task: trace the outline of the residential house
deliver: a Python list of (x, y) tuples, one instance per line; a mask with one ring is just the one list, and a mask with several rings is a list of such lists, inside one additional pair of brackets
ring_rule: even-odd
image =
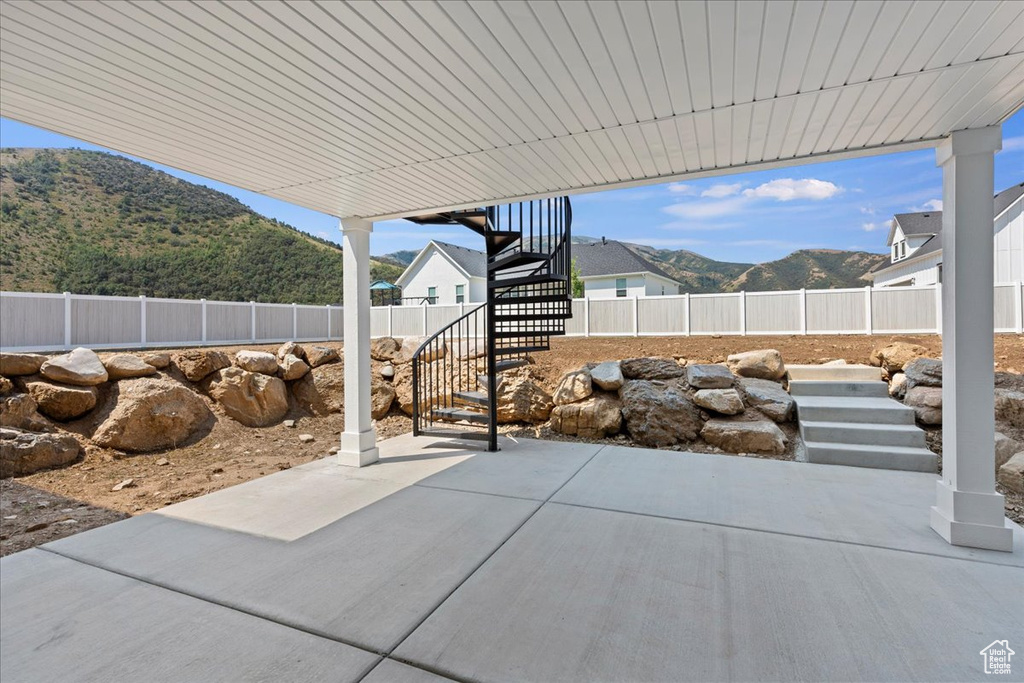
[(439, 241), (433, 240), (425, 246), (397, 280), (395, 284), (402, 288), (403, 303), (453, 304), (462, 303), (482, 303), (486, 301), (486, 256), (484, 252)]
[(572, 250), (574, 260), (580, 272), (580, 278), (584, 284), (584, 297), (589, 298), (643, 297), (682, 294), (682, 286), (667, 273), (620, 242), (602, 238), (601, 242), (574, 244)]
[[(890, 248), (891, 264), (871, 274), (875, 287), (916, 286), (936, 284), (942, 282), (942, 211), (895, 214), (892, 221), (887, 243)], [(1003, 190), (994, 197), (994, 283), (1000, 283), (1024, 281), (1024, 182)]]

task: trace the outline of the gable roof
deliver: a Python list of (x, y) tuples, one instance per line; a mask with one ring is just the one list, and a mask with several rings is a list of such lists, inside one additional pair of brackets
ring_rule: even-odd
[(645, 272), (649, 272), (676, 282), (673, 277), (620, 242), (612, 240), (607, 241), (572, 245), (572, 255), (583, 278)]
[(487, 271), (486, 256), (484, 252), (432, 239), (417, 255), (396, 280), (397, 284), (405, 287), (407, 276), (414, 272), (420, 263), (432, 249), (440, 253), (467, 277), (486, 277)]

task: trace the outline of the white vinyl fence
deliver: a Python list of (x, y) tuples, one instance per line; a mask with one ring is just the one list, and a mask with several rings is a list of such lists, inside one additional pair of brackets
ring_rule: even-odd
[[(92, 348), (132, 348), (342, 340), (342, 307), (120, 297), (0, 292), (0, 348), (7, 350), (56, 350), (84, 346)], [(941, 285), (915, 287), (749, 292), (607, 299), (574, 299), (572, 319), (565, 321), (568, 336), (625, 336), (939, 333), (941, 326)], [(384, 306), (371, 309), (371, 337), (430, 335), (480, 304)], [(1021, 334), (1024, 323), (1024, 282), (994, 285), (994, 332)]]

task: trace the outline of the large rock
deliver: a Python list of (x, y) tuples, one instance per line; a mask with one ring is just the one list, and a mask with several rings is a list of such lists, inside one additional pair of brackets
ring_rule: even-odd
[(738, 381), (739, 387), (743, 394), (745, 404), (750, 407), (755, 407), (761, 412), (772, 420), (780, 423), (790, 421), (794, 415), (794, 401), (788, 392), (783, 389), (781, 385), (773, 381), (754, 378), (742, 378)]
[(184, 385), (170, 379), (149, 377), (125, 380), (118, 383), (115, 408), (98, 428), (92, 438), (93, 442), (102, 446), (133, 452), (144, 452), (176, 447), (186, 441), (211, 419), (212, 415), (205, 401), (198, 395)]
[(42, 355), (27, 353), (0, 352), (0, 375), (9, 377), (30, 375), (38, 373), (41, 367), (47, 358)]
[(305, 347), (306, 356), (306, 360), (311, 368), (315, 368), (330, 363), (336, 362), (341, 358), (336, 348), (315, 345)]
[(610, 361), (601, 363), (593, 367), (590, 371), (592, 382), (599, 388), (606, 391), (616, 391), (621, 388), (624, 382), (624, 376), (621, 370), (620, 362), (614, 361)]
[(108, 380), (108, 373), (98, 355), (90, 349), (82, 348), (77, 348), (69, 353), (49, 359), (40, 366), (40, 373), (48, 379), (55, 381), (78, 386), (93, 386), (101, 384)]
[[(400, 347), (392, 359), (395, 363), (403, 364), (411, 362), (414, 354), (417, 350), (427, 339), (427, 337), (407, 337), (402, 340)], [(424, 350), (420, 357), (420, 361), (424, 363), (433, 362), (446, 356), (448, 352), (448, 348), (445, 342), (437, 339), (435, 344), (434, 342)], [(379, 360), (387, 360), (383, 358)]]
[(621, 372), (625, 379), (660, 380), (666, 380), (681, 377), (686, 373), (685, 369), (672, 358), (658, 357), (643, 357), (624, 360), (619, 363)]
[(36, 403), (39, 411), (48, 417), (60, 421), (68, 421), (86, 414), (95, 407), (98, 397), (98, 391), (96, 387), (78, 387), (58, 384), (46, 381), (32, 381), (26, 383), (26, 389)]
[(103, 364), (110, 380), (114, 381), (151, 375), (157, 372), (156, 368), (137, 356), (130, 354), (116, 354), (103, 360)]
[(341, 413), (344, 409), (344, 367), (339, 364), (328, 364), (312, 370), (291, 385), (292, 394), (299, 406), (318, 416), (324, 416), (334, 413)]
[(455, 358), (467, 360), (473, 360), (483, 358), (487, 353), (487, 346), (485, 340), (481, 338), (468, 338), (464, 339), (457, 339), (451, 345), (449, 351)]
[(375, 420), (380, 419), (387, 415), (395, 397), (395, 391), (391, 383), (378, 378), (373, 378), (371, 382), (371, 418)]
[(282, 344), (278, 349), (276, 354), (277, 360), (283, 360), (288, 355), (293, 355), (301, 359), (305, 359), (305, 351), (302, 346), (293, 341), (289, 341)]
[(14, 385), (12, 381), (6, 377), (0, 375), (0, 396), (6, 395), (10, 393), (14, 390)]
[(553, 431), (569, 435), (575, 435), (585, 438), (599, 438), (616, 434), (621, 430), (622, 422), (621, 401), (612, 394), (596, 393), (582, 402), (554, 407), (550, 415), (550, 426)]
[(552, 397), (555, 405), (565, 405), (585, 399), (593, 393), (593, 386), (590, 372), (584, 368), (564, 374)]
[(159, 370), (167, 368), (171, 362), (171, 355), (167, 352), (147, 352), (140, 355), (142, 361)]
[(1015, 391), (1007, 389), (997, 388), (995, 391), (995, 419), (999, 422), (1004, 422), (1019, 428), (1024, 428), (1024, 392)]
[(997, 470), (1011, 458), (1016, 453), (1024, 450), (1024, 445), (1000, 432), (995, 432), (995, 465)]
[[(411, 416), (413, 412), (413, 389), (411, 364), (405, 363), (397, 366), (393, 380), (392, 385), (396, 393), (395, 398), (402, 411)], [(442, 403), (452, 406), (451, 396), (445, 382), (438, 382), (436, 387), (434, 383), (429, 383), (424, 387), (428, 392), (421, 396), (422, 401), (421, 406), (425, 409), (431, 402)], [(424, 376), (442, 377), (445, 369), (441, 363), (420, 365)]]
[(786, 370), (781, 353), (774, 349), (767, 349), (744, 352), (730, 355), (727, 359), (727, 365), (734, 373), (743, 377), (773, 380), (781, 379), (785, 375)]
[(239, 368), (231, 367), (217, 371), (211, 376), (206, 387), (207, 393), (221, 405), (226, 414), (242, 424), (251, 427), (261, 427), (276, 423), (282, 419), (288, 410), (287, 387), (281, 379), (257, 373), (248, 372)]
[(908, 390), (916, 386), (937, 387), (942, 387), (942, 361), (935, 359), (921, 357), (908, 362), (903, 369), (906, 379), (906, 386)]
[(283, 380), (288, 381), (299, 379), (308, 373), (310, 369), (306, 363), (295, 355), (287, 354), (280, 362), (280, 375)]
[(875, 367), (881, 366), (889, 375), (904, 369), (907, 364), (919, 357), (926, 356), (929, 352), (925, 347), (911, 343), (898, 341), (873, 350), (868, 362)]
[(707, 442), (731, 453), (755, 453), (780, 455), (785, 452), (786, 440), (785, 434), (772, 422), (767, 420), (747, 421), (720, 419), (710, 419), (702, 428), (701, 435)]
[(906, 393), (907, 387), (907, 380), (906, 376), (903, 372), (899, 372), (892, 375), (890, 381), (889, 380), (888, 392), (890, 396), (899, 400), (902, 400)]
[(1013, 455), (1008, 461), (999, 468), (997, 478), (998, 483), (1010, 491), (1020, 494), (1024, 494), (1024, 450)]
[(402, 340), (391, 337), (380, 337), (372, 340), (370, 346), (370, 354), (372, 359), (383, 362), (394, 360), (402, 347)]
[(278, 366), (277, 357), (273, 354), (267, 352), (248, 350), (242, 350), (235, 353), (234, 363), (236, 366), (246, 371), (268, 375), (275, 375), (278, 370)]
[(37, 403), (27, 394), (19, 394), (3, 397), (0, 401), (0, 426), (32, 431), (49, 431), (49, 423), (37, 411)]
[(726, 366), (718, 364), (696, 364), (686, 366), (685, 370), (687, 383), (695, 389), (714, 388), (728, 388), (732, 386), (735, 380), (734, 376)]
[(67, 434), (45, 434), (31, 433), (3, 426), (0, 430), (0, 478), (25, 475), (44, 469), (65, 465), (77, 459), (80, 452), (80, 446), (75, 438)]
[(201, 381), (213, 373), (222, 369), (230, 367), (231, 360), (227, 353), (215, 350), (193, 349), (176, 354), (173, 359), (175, 365), (189, 381), (196, 382)]
[(730, 415), (738, 414), (744, 411), (744, 405), (738, 391), (733, 388), (728, 389), (702, 389), (695, 392), (693, 399), (695, 404), (701, 407), (721, 414)]
[(942, 387), (916, 386), (907, 390), (904, 399), (905, 404), (914, 408), (916, 416), (918, 422), (928, 425), (942, 425)]
[(499, 386), (497, 397), (497, 415), (499, 424), (522, 422), (540, 423), (548, 419), (554, 406), (551, 394), (545, 391), (535, 370), (530, 365), (504, 373), (504, 380)]
[(628, 430), (634, 441), (644, 446), (663, 447), (694, 440), (699, 432), (702, 423), (699, 410), (686, 395), (682, 388), (675, 383), (643, 380), (630, 380), (625, 383), (619, 393), (622, 404), (622, 412)]

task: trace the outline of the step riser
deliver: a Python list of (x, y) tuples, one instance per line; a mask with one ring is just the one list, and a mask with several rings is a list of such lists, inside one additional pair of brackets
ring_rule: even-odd
[(888, 385), (883, 382), (842, 382), (820, 381), (791, 381), (789, 387), (792, 396), (825, 396), (848, 397), (876, 397), (883, 398), (888, 397)]
[(884, 430), (880, 424), (877, 429), (863, 428), (823, 427), (811, 425), (801, 425), (801, 435), (805, 442), (817, 442), (868, 445), (874, 446), (919, 447), (926, 447), (925, 433), (919, 429), (911, 430)]
[(812, 463), (910, 471), (929, 472), (935, 473), (937, 466), (937, 455), (926, 451), (914, 454), (896, 453), (888, 452), (884, 449), (874, 450), (869, 447), (862, 450), (845, 450), (832, 449), (825, 446), (807, 446), (807, 461)]
[(798, 418), (803, 421), (858, 423), (877, 423), (894, 425), (903, 424), (911, 425), (915, 423), (915, 414), (913, 410), (905, 407), (889, 408), (835, 407), (801, 407), (797, 401)]
[(791, 381), (807, 380), (812, 381), (863, 382), (878, 381), (882, 379), (880, 368), (868, 366), (835, 366), (813, 365), (788, 365), (787, 370)]

